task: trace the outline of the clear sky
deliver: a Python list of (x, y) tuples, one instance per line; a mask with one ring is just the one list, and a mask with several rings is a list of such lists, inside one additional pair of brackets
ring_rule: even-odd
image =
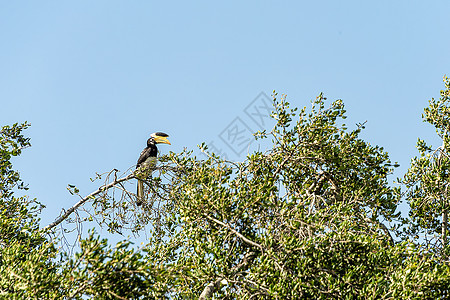
[(232, 159), (244, 159), (248, 147), (231, 149), (226, 142), (231, 129), (258, 130), (261, 124), (250, 109), (260, 106), (273, 90), (286, 95), (293, 106), (309, 106), (310, 101), (322, 91), (330, 100), (343, 99), (348, 111), (348, 124), (351, 129), (354, 123), (368, 121), (363, 137), (372, 143), (382, 145), (401, 166), (396, 175), (401, 176), (408, 166), (410, 158), (416, 154), (415, 144), (418, 137), (437, 142), (432, 128), (422, 123), (421, 113), (431, 97), (439, 97), (444, 73), (450, 76), (449, 1), (120, 1), (0, 1), (0, 125), (29, 121), (33, 126), (25, 133), (32, 138), (32, 144), (15, 163), (30, 188), (28, 194), (47, 205), (43, 218), (43, 226), (53, 220), (62, 208), (71, 206), (78, 199), (67, 192), (67, 184), (76, 184), (84, 195), (96, 190), (97, 183), (91, 183), (89, 178), (114, 168), (125, 170), (134, 165), (151, 132), (160, 131), (169, 133), (172, 146), (161, 145), (161, 152), (195, 149), (197, 144), (211, 142)]

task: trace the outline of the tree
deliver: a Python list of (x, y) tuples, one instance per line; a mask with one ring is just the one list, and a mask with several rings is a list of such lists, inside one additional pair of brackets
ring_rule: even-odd
[[(274, 94), (274, 110), (272, 116), (278, 124), (269, 132), (263, 131), (256, 134), (257, 139), (271, 139), (272, 145), (268, 151), (251, 153), (244, 162), (227, 161), (208, 151), (207, 146), (201, 145), (210, 158), (201, 161), (189, 151), (162, 156), (156, 173), (146, 180), (149, 199), (142, 207), (137, 207), (135, 195), (127, 189), (126, 183), (135, 178), (135, 173), (120, 175), (117, 169), (95, 178), (104, 182), (96, 191), (84, 197), (48, 226), (41, 229), (36, 226), (39, 213), (25, 202), (17, 212), (24, 224), (14, 228), (15, 220), (4, 217), (9, 234), (1, 232), (3, 240), (26, 241), (29, 256), (22, 256), (23, 264), (30, 264), (29, 270), (46, 270), (41, 284), (22, 272), (27, 269), (20, 264), (14, 271), (22, 280), (0, 282), (2, 295), (16, 296), (21, 286), (31, 293), (35, 283), (40, 286), (42, 297), (80, 299), (91, 297), (106, 299), (308, 299), (312, 298), (325, 299), (361, 298), (366, 299), (405, 299), (444, 298), (448, 296), (450, 281), (450, 268), (441, 251), (433, 251), (414, 238), (417, 232), (431, 228), (423, 220), (428, 207), (411, 205), (412, 218), (402, 219), (396, 208), (402, 196), (400, 188), (390, 184), (388, 177), (396, 166), (381, 147), (372, 145), (359, 138), (365, 124), (358, 124), (350, 131), (345, 124), (345, 107), (340, 99), (329, 104), (322, 94), (312, 101), (312, 110), (291, 108), (285, 97)], [(113, 248), (93, 231), (79, 241), (80, 251), (72, 256), (56, 248), (58, 241), (53, 234), (74, 212), (78, 212), (76, 222), (94, 221), (114, 232), (130, 231), (137, 233), (150, 225), (148, 243), (139, 251), (129, 242), (120, 242)], [(419, 199), (415, 195), (445, 199), (446, 192), (445, 177), (438, 179), (434, 189), (421, 188), (422, 181), (408, 181), (413, 175), (409, 172), (404, 182), (410, 190), (409, 199)], [(15, 254), (25, 251), (6, 244), (0, 249), (2, 258), (0, 270), (6, 274)], [(2, 204), (6, 211), (18, 207), (12, 195), (15, 184), (3, 187)], [(2, 135), (2, 146), (21, 140), (26, 147), (28, 142), (19, 132), (27, 126), (20, 127), (16, 135)], [(2, 175), (20, 182), (10, 164), (10, 156), (6, 155), (2, 167)], [(442, 106), (438, 110), (428, 109), (433, 116), (445, 116)], [(441, 154), (440, 173), (446, 174), (445, 160)], [(15, 151), (6, 149), (5, 154), (20, 153), (20, 144)], [(74, 185), (69, 190), (75, 194), (81, 193)], [(80, 207), (89, 212), (83, 218)], [(439, 215), (447, 211), (442, 205)], [(438, 217), (432, 214), (435, 224)]]
[[(271, 150), (266, 153), (253, 153), (245, 162), (238, 164), (229, 164), (213, 156), (205, 162), (199, 162), (193, 158), (184, 158), (177, 161), (184, 171), (180, 179), (182, 184), (175, 183), (171, 195), (180, 209), (171, 216), (171, 222), (182, 225), (165, 239), (183, 240), (183, 248), (188, 248), (180, 258), (183, 266), (191, 265), (189, 271), (196, 280), (177, 292), (192, 297), (202, 291), (205, 282), (213, 283), (218, 297), (232, 297), (249, 298), (257, 295), (283, 299), (303, 297), (344, 297), (348, 295), (363, 295), (367, 285), (379, 271), (373, 265), (386, 267), (387, 259), (378, 253), (389, 247), (392, 238), (379, 221), (379, 217), (393, 218), (397, 191), (387, 185), (387, 176), (391, 171), (391, 163), (381, 148), (371, 146), (357, 137), (363, 126), (347, 133), (344, 125), (339, 125), (338, 120), (344, 117), (345, 111), (341, 101), (334, 102), (325, 110), (324, 98), (321, 94), (313, 103), (312, 111), (307, 115), (305, 108), (300, 112), (296, 123), (291, 125), (296, 109), (290, 109), (283, 96), (280, 102), (276, 102), (273, 117), (279, 122), (270, 135), (263, 132), (258, 135), (263, 138), (272, 137), (274, 144)], [(365, 268), (360, 262), (372, 261)]]
[(178, 285), (174, 294), (193, 299), (198, 295), (235, 299), (268, 298), (286, 299), (311, 298), (327, 299), (332, 298), (412, 298), (444, 295), (448, 290), (448, 278), (442, 275), (449, 267), (435, 263), (434, 257), (415, 248), (410, 242), (394, 243), (390, 230), (382, 222), (399, 218), (395, 210), (400, 197), (399, 189), (390, 187), (387, 177), (396, 165), (380, 147), (370, 145), (359, 138), (363, 125), (349, 132), (342, 122), (345, 117), (344, 105), (339, 99), (325, 109), (325, 98), (321, 95), (315, 99), (310, 114), (303, 108), (292, 125), (296, 110), (290, 108), (284, 97), (274, 101), (276, 126), (271, 133), (262, 132), (257, 135), (262, 138), (272, 137), (273, 147), (265, 153), (254, 153), (241, 163), (225, 162), (213, 154), (207, 161), (199, 161), (187, 153), (183, 156), (171, 155), (181, 172), (171, 184), (170, 197), (176, 208), (168, 218), (168, 225), (177, 224), (162, 240), (165, 248), (172, 249), (177, 244), (177, 259), (174, 265), (183, 275), (184, 284)]
[[(441, 98), (438, 101), (433, 98), (429, 101), (429, 106), (424, 110), (423, 121), (432, 124), (435, 128), (437, 134), (442, 141), (442, 145), (434, 149), (423, 140), (418, 139), (417, 146), (420, 156), (412, 159), (410, 168), (405, 176), (403, 182), (408, 188), (407, 199), (411, 208), (410, 214), (412, 222), (410, 227), (411, 233), (417, 235), (421, 233), (425, 233), (424, 241), (428, 247), (432, 246), (436, 251), (441, 251), (444, 259), (449, 256), (448, 239), (449, 188), (450, 182), (450, 131), (450, 82), (448, 77), (444, 77), (445, 90), (440, 91)], [(440, 238), (437, 242), (435, 238), (436, 234)]]
[(29, 126), (25, 123), (20, 125), (6, 126), (2, 127), (0, 133), (0, 155), (1, 159), (0, 170), (0, 251), (0, 295), (6, 299), (25, 299), (54, 298), (61, 295), (60, 284), (57, 274), (57, 264), (52, 261), (58, 254), (53, 244), (41, 236), (38, 225), (38, 217), (41, 207), (39, 203), (26, 197), (15, 198), (13, 192), (13, 188), (27, 189), (26, 185), (20, 180), (19, 173), (12, 169), (11, 158), (20, 155), (23, 148), (30, 146), (29, 138), (25, 138), (20, 132)]
[(87, 238), (80, 240), (80, 252), (71, 257), (66, 253), (58, 249), (58, 239), (48, 235), (49, 231), (45, 229), (39, 229), (38, 220), (43, 206), (35, 200), (30, 200), (26, 197), (15, 198), (14, 189), (28, 189), (20, 179), (19, 173), (12, 169), (11, 158), (20, 155), (22, 150), (30, 145), (29, 138), (25, 138), (21, 132), (29, 126), (25, 123), (11, 126), (2, 126), (0, 133), (1, 176), (0, 185), (0, 299), (82, 299), (87, 296), (105, 299), (159, 299), (167, 292), (163, 287), (155, 286), (150, 293), (149, 288), (155, 284), (156, 278), (162, 279), (164, 271), (155, 266), (148, 265), (142, 253), (138, 253), (130, 247), (130, 242), (122, 242), (111, 248), (105, 239), (101, 239), (92, 231)]

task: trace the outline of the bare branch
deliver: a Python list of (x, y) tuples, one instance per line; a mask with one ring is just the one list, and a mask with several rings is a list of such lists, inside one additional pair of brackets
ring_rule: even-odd
[(90, 199), (92, 199), (97, 195), (114, 187), (122, 182), (130, 180), (135, 178), (135, 175), (136, 174), (132, 173), (120, 179), (115, 178), (114, 181), (106, 185), (104, 185), (100, 187), (94, 192), (83, 198), (69, 209), (57, 219), (53, 222), (42, 229), (42, 231), (47, 231), (53, 228), (69, 217), (76, 210)]

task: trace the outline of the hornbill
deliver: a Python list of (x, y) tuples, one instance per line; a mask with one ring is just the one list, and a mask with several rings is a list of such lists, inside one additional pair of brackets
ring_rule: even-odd
[[(156, 164), (156, 160), (158, 152), (156, 145), (160, 143), (170, 144), (167, 138), (169, 136), (165, 133), (157, 132), (150, 135), (150, 137), (147, 141), (147, 147), (143, 149), (137, 162), (136, 169), (143, 174), (143, 178), (150, 176)], [(137, 200), (136, 204), (139, 206), (143, 203), (144, 199), (144, 191), (143, 180), (138, 178), (137, 193)]]

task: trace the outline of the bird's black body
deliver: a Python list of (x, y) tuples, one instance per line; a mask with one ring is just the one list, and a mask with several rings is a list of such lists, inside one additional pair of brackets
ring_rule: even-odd
[[(150, 138), (147, 141), (147, 147), (143, 149), (140, 155), (135, 168), (141, 172), (141, 176), (146, 177), (150, 176), (156, 164), (156, 160), (158, 152), (156, 144), (159, 143), (164, 143), (171, 144), (167, 139), (168, 135), (161, 132), (157, 132), (152, 134)], [(142, 204), (144, 200), (144, 192), (143, 181), (140, 179), (138, 179), (137, 196), (137, 204), (138, 206)]]
[(143, 149), (137, 162), (136, 169), (137, 169), (143, 165), (144, 165), (148, 158), (152, 158), (157, 156), (158, 151), (154, 138), (153, 139), (152, 137), (147, 140), (147, 147)]

